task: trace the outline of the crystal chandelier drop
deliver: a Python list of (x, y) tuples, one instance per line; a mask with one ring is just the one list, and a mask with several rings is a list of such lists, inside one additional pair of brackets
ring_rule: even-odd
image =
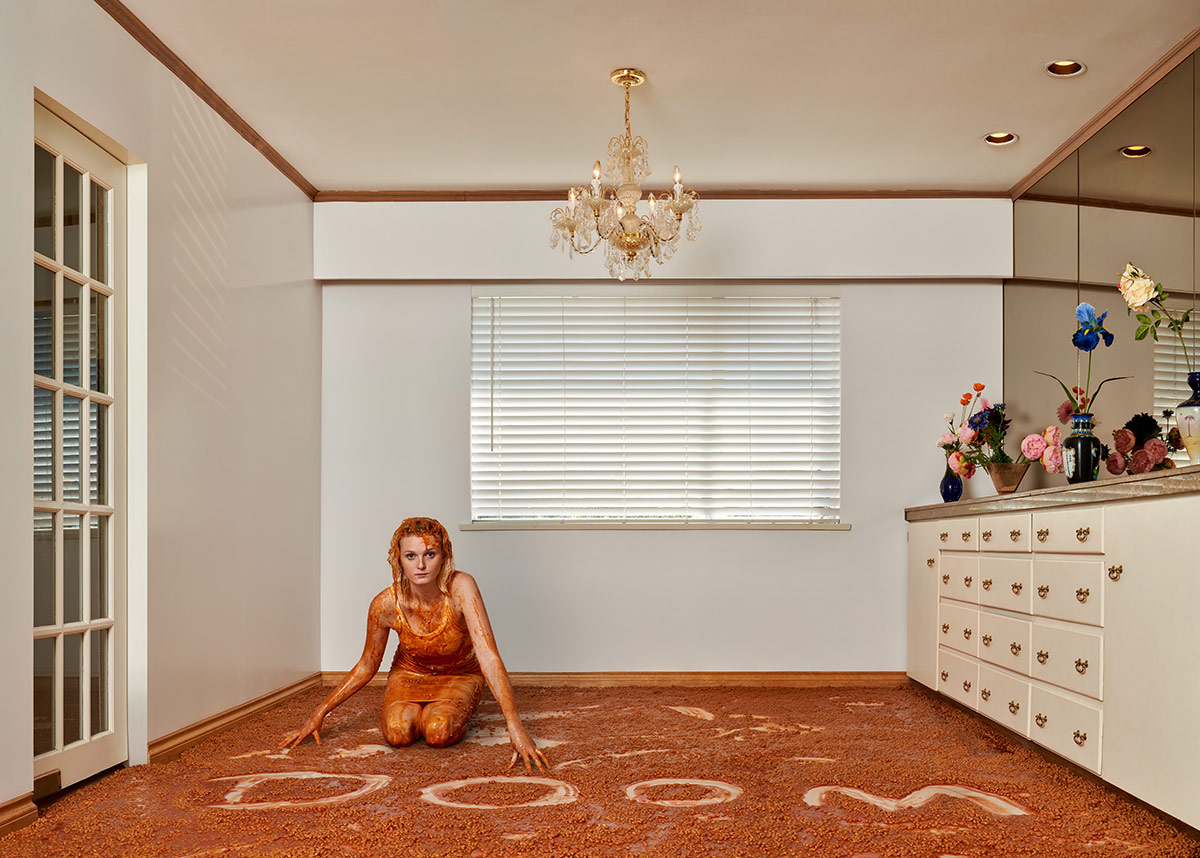
[(699, 198), (695, 190), (684, 190), (678, 165), (674, 172), (674, 184), (671, 192), (647, 195), (647, 214), (641, 216), (636, 208), (642, 197), (641, 184), (650, 173), (646, 141), (641, 137), (633, 137), (630, 126), (630, 89), (646, 81), (645, 72), (627, 68), (613, 71), (610, 76), (612, 82), (625, 88), (625, 131), (623, 136), (615, 136), (609, 141), (607, 164), (602, 175), (600, 161), (595, 162), (591, 184), (569, 188), (567, 206), (552, 211), (550, 245), (555, 249), (562, 240), (569, 255), (589, 253), (604, 243), (606, 266), (611, 276), (619, 280), (648, 278), (650, 259), (660, 264), (673, 256), (682, 230), (692, 242), (701, 229), (698, 213)]

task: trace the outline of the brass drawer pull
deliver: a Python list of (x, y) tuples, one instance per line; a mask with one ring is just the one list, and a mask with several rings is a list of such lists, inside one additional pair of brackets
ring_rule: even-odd
[(1015, 715), (1020, 709), (1020, 704), (1015, 701), (1009, 701), (1008, 708), (1011, 714)]
[(1085, 732), (1075, 731), (1074, 734), (1074, 741), (1076, 745), (1082, 747), (1085, 743), (1087, 739), (1087, 735)]
[(990, 541), (992, 534), (992, 530), (988, 530), (981, 533), (981, 535), (984, 541)]
[(1088, 660), (1084, 659), (1077, 659), (1075, 662), (1075, 667), (1076, 671), (1080, 674), (1085, 674), (1088, 667)]
[(1023, 584), (1020, 582), (1014, 582), (1011, 586), (1012, 591), (1015, 595), (1019, 595), (1023, 588)]
[(942, 576), (942, 583), (944, 584), (948, 584), (950, 577), (948, 573), (944, 573)]
[(927, 558), (927, 566), (931, 568), (935, 565), (935, 559), (933, 558)]
[(1018, 541), (1021, 535), (1021, 529), (1015, 529), (1010, 531), (1010, 539), (1014, 542)]
[(1042, 650), (1037, 652), (1037, 660), (1040, 664), (1044, 665), (1048, 660), (1050, 654), (1046, 651)]
[(1119, 580), (1123, 572), (1123, 565), (1116, 565), (1108, 567), (1108, 577), (1115, 582)]
[(971, 687), (972, 683), (968, 680), (964, 680), (962, 685), (964, 692), (970, 692)]
[(993, 583), (993, 579), (985, 579), (980, 583), (984, 590), (990, 590)]
[(939, 536), (940, 540), (944, 542), (947, 541), (948, 537), (948, 532), (943, 532), (939, 534)]
[(1037, 537), (1038, 541), (1042, 543), (1046, 542), (1049, 533), (1049, 529), (1039, 529), (1037, 532)]
[(1081, 603), (1086, 603), (1087, 600), (1090, 594), (1090, 588), (1081, 588), (1076, 590), (1076, 598)]
[(1040, 598), (1045, 599), (1048, 595), (1050, 589), (1049, 585), (1040, 585), (1037, 590)]
[(971, 636), (972, 636), (973, 630), (969, 628), (963, 628), (963, 635), (965, 639), (970, 640)]
[(1022, 648), (1021, 644), (1017, 642), (1012, 642), (1010, 646), (1010, 650), (1014, 656), (1019, 656)]
[(980, 696), (982, 700), (987, 701), (990, 699), (991, 693), (989, 689), (984, 688), (980, 690)]
[(961, 535), (963, 542), (969, 542), (971, 537), (971, 531), (964, 531)]
[(972, 586), (973, 576), (965, 576), (963, 580), (964, 580), (964, 585), (968, 588)]
[(981, 639), (985, 647), (990, 645), (993, 639), (991, 635), (983, 635)]
[(1090, 527), (1084, 527), (1077, 529), (1076, 534), (1077, 540), (1082, 543), (1087, 541), (1090, 534)]
[(1048, 720), (1047, 716), (1039, 712), (1035, 717), (1035, 722), (1039, 728), (1044, 728), (1044, 727)]
[(948, 680), (948, 671), (943, 670), (940, 673), (941, 680), (944, 682)]
[(944, 634), (948, 633), (949, 629), (949, 624), (944, 622), (941, 626), (942, 633)]

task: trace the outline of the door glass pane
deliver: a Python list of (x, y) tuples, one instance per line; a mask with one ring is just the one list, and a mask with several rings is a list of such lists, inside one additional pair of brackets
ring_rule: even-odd
[(79, 622), (83, 619), (82, 610), (83, 603), (82, 596), (81, 555), (82, 545), (81, 535), (82, 525), (82, 516), (77, 514), (63, 514), (63, 623)]
[(107, 329), (108, 297), (93, 291), (90, 297), (90, 311), (89, 340), (90, 362), (89, 383), (92, 390), (100, 392), (107, 392), (107, 348), (108, 344)]
[(83, 738), (82, 690), (83, 646), (83, 633), (63, 635), (64, 654), (63, 659), (63, 740), (64, 746)]
[(54, 453), (54, 433), (53, 392), (39, 387), (34, 387), (34, 499), (55, 499), (56, 479)]
[(35, 144), (35, 170), (34, 229), (35, 251), (55, 259), (55, 159), (55, 155)]
[(81, 271), (82, 255), (81, 213), (83, 178), (80, 172), (64, 162), (63, 173), (63, 263), (76, 271)]
[(108, 603), (108, 532), (111, 517), (92, 514), (89, 531), (90, 535), (90, 584), (91, 620), (109, 618)]
[(34, 373), (50, 378), (55, 378), (54, 359), (54, 272), (35, 264), (34, 275)]
[(80, 351), (81, 347), (81, 302), (83, 287), (76, 282), (64, 277), (63, 287), (63, 381), (70, 384), (81, 385)]
[(108, 688), (109, 681), (108, 652), (109, 629), (100, 629), (91, 631), (89, 683), (90, 687), (90, 734), (94, 736), (109, 729), (108, 704), (109, 699)]
[(54, 715), (55, 711), (55, 637), (34, 639), (33, 691), (34, 703), (33, 733), (34, 755), (41, 754), (55, 749)]
[(108, 406), (92, 401), (90, 405), (90, 419), (89, 423), (90, 445), (89, 475), (90, 495), (90, 502), (94, 504), (104, 504), (108, 503), (107, 494), (107, 433)]
[(108, 284), (108, 255), (107, 251), (109, 194), (112, 193), (91, 181), (89, 242), (90, 246), (90, 277), (102, 283)]
[(55, 624), (56, 603), (55, 592), (55, 545), (54, 514), (50, 512), (34, 511), (34, 626), (47, 626)]
[(75, 396), (63, 395), (62, 433), (63, 455), (63, 500), (78, 502), (82, 501), (80, 463), (80, 436), (81, 400)]

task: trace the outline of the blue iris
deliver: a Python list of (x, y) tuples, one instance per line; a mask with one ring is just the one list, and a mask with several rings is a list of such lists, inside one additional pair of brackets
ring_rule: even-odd
[(1071, 339), (1077, 349), (1089, 352), (1097, 348), (1102, 337), (1106, 347), (1111, 345), (1115, 336), (1104, 328), (1107, 310), (1097, 317), (1093, 306), (1088, 303), (1084, 302), (1079, 304), (1076, 310), (1076, 318), (1080, 326)]
[(988, 422), (991, 409), (978, 411), (968, 419), (968, 426), (975, 431), (981, 431)]

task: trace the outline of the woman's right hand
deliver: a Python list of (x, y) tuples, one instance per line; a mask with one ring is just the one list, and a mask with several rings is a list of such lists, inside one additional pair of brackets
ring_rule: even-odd
[(319, 732), (325, 716), (319, 711), (312, 714), (300, 729), (287, 734), (280, 744), (279, 748), (288, 750), (299, 745), (311, 733), (317, 745), (321, 744)]

